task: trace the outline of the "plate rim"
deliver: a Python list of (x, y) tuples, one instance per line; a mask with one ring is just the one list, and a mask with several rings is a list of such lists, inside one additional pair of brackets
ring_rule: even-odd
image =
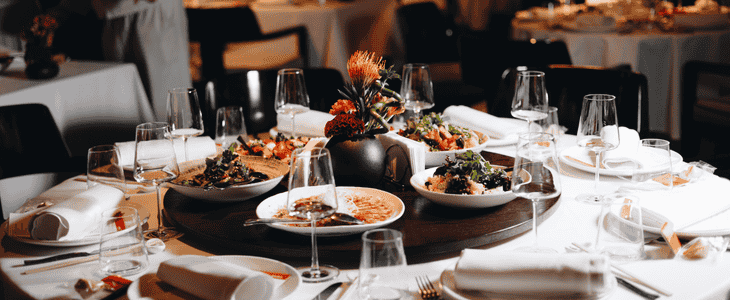
[[(579, 146), (571, 146), (560, 151), (559, 155), (559, 160), (564, 163), (572, 167), (588, 173), (595, 174), (595, 167), (589, 167), (574, 161), (568, 159), (566, 153), (571, 151), (575, 151), (575, 149), (583, 149)], [(599, 174), (602, 176), (616, 176), (614, 177), (623, 176), (631, 176), (632, 174), (625, 171), (614, 169), (599, 169)], [(683, 156), (674, 150), (670, 150), (673, 158), (677, 156), (682, 163), (684, 160)]]
[[(427, 174), (433, 174), (438, 167), (432, 167), (417, 173), (412, 176), (410, 180), (411, 185), (420, 195), (437, 204), (455, 208), (485, 208), (503, 205), (517, 198), (511, 191), (492, 195), (496, 198), (499, 197), (501, 200), (496, 203), (490, 203), (487, 200), (488, 205), (454, 205), (450, 202), (432, 199), (429, 195), (446, 195), (446, 194), (434, 192), (422, 188), (420, 182), (416, 182), (416, 179)], [(449, 197), (468, 199), (474, 196), (490, 196), (488, 195), (468, 195), (448, 194)], [(473, 201), (469, 201), (471, 204)], [(503, 197), (506, 199), (501, 199)]]
[[(400, 208), (399, 213), (388, 219), (383, 221), (371, 224), (355, 225), (344, 225), (321, 227), (317, 227), (317, 235), (325, 237), (343, 236), (357, 234), (369, 230), (386, 226), (400, 219), (404, 214), (406, 209), (405, 204), (401, 198), (389, 192), (383, 190), (367, 187), (345, 186), (337, 186), (336, 189), (359, 190), (374, 190), (380, 193), (385, 193), (398, 200), (400, 204)], [(308, 230), (309, 227), (293, 227), (275, 223), (273, 224), (265, 224), (269, 227), (301, 235), (311, 235), (311, 230)], [(272, 216), (264, 216), (259, 214), (260, 208), (263, 209), (263, 205), (272, 205), (276, 198), (281, 197), (289, 192), (285, 191), (271, 196), (265, 199), (258, 204), (256, 208), (256, 214), (258, 218), (268, 218)], [(354, 230), (345, 230), (349, 228)]]
[[(243, 255), (222, 255), (218, 256), (209, 256), (210, 258), (234, 263), (233, 260), (248, 260), (271, 263), (277, 264), (287, 270), (290, 277), (281, 285), (277, 288), (271, 298), (280, 299), (285, 297), (296, 291), (302, 283), (301, 277), (295, 268), (288, 264), (280, 261), (264, 257)], [(126, 294), (130, 300), (144, 299), (139, 294), (135, 294), (140, 288), (140, 279), (138, 278), (130, 284)], [(293, 285), (293, 287), (289, 287), (287, 291), (281, 293), (281, 289), (286, 285)]]

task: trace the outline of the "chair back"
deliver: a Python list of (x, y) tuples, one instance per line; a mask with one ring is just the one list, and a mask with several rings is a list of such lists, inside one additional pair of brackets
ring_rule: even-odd
[(440, 62), (459, 61), (458, 44), (458, 31), (453, 21), (448, 18), (446, 13), (441, 11), (436, 4), (430, 1), (405, 4), (401, 4), (397, 10), (397, 15), (400, 28), (403, 34), (403, 38), (406, 52), (405, 58), (407, 63), (431, 63)]
[[(549, 105), (558, 107), (559, 117), (559, 122), (568, 129), (567, 133), (573, 134), (577, 133), (582, 106), (583, 97), (588, 94), (610, 94), (616, 96), (616, 101), (619, 125), (633, 129), (643, 134), (648, 132), (648, 93), (646, 75), (628, 70), (595, 67), (564, 65), (550, 65), (544, 68), (530, 68), (530, 70), (537, 70), (545, 72), (545, 79), (549, 100)], [(520, 69), (516, 68), (507, 68), (505, 78), (500, 85), (499, 96), (489, 109), (490, 113), (499, 116), (506, 117), (510, 116), (512, 96), (514, 95), (515, 82)]]

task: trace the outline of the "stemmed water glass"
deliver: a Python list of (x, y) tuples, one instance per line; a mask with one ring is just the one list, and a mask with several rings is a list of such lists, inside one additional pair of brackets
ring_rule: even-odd
[(511, 115), (516, 118), (526, 120), (528, 124), (528, 131), (531, 131), (533, 121), (541, 120), (547, 117), (548, 107), (548, 95), (545, 86), (545, 73), (540, 71), (523, 71), (518, 74), (516, 82), (515, 91), (512, 101), (511, 108)]
[(539, 246), (538, 241), (538, 232), (537, 228), (538, 220), (537, 207), (540, 201), (561, 195), (561, 188), (559, 166), (557, 158), (556, 142), (552, 135), (545, 133), (529, 132), (520, 134), (517, 146), (513, 172), (511, 177), (512, 185), (512, 191), (515, 195), (531, 200), (533, 211), (533, 223), (534, 245), (517, 249), (517, 251), (541, 253), (551, 253), (558, 252), (553, 249)]
[(582, 107), (577, 135), (577, 142), (579, 146), (595, 153), (595, 175), (594, 194), (579, 194), (575, 200), (587, 202), (602, 202), (603, 197), (598, 190), (601, 165), (603, 165), (603, 152), (617, 148), (620, 142), (615, 96), (606, 94), (589, 94), (584, 97)]
[(303, 282), (320, 282), (330, 280), (338, 276), (339, 270), (335, 266), (319, 265), (316, 234), (316, 224), (318, 220), (331, 216), (338, 209), (338, 202), (336, 193), (334, 176), (329, 151), (324, 148), (316, 147), (311, 149), (299, 148), (294, 151), (290, 168), (287, 199), (287, 208), (290, 215), (311, 220), (312, 259), (310, 267), (299, 267)]
[(135, 149), (134, 170), (133, 174), (134, 178), (137, 182), (152, 184), (156, 190), (158, 214), (158, 225), (157, 229), (152, 229), (145, 232), (145, 238), (158, 238), (164, 241), (180, 237), (183, 234), (170, 227), (163, 226), (162, 201), (160, 188), (160, 184), (177, 178), (180, 174), (175, 153), (172, 137), (167, 123), (161, 122), (153, 122), (140, 124), (136, 128)]
[(431, 79), (429, 66), (425, 64), (420, 64), (411, 63), (403, 66), (402, 83), (400, 93), (404, 101), (404, 107), (408, 110), (412, 110), (416, 118), (420, 118), (421, 110), (432, 108), (434, 105), (434, 101), (433, 84)]
[(187, 138), (201, 135), (204, 131), (202, 112), (199, 104), (197, 92), (194, 88), (175, 88), (168, 92), (167, 105), (167, 117), (171, 135), (176, 138), (178, 137), (182, 138), (185, 158), (185, 161), (188, 161)]
[(306, 88), (303, 71), (302, 69), (290, 68), (278, 70), (277, 77), (275, 99), (275, 109), (278, 114), (289, 115), (291, 122), (291, 135), (296, 138), (297, 137), (295, 125), (295, 115), (309, 111), (309, 97)]

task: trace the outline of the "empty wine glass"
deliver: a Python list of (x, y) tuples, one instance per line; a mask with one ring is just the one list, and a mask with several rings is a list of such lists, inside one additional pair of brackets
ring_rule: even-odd
[(615, 96), (606, 94), (589, 94), (584, 97), (582, 107), (577, 135), (577, 141), (578, 145), (595, 154), (594, 164), (595, 166), (595, 175), (594, 194), (579, 194), (575, 200), (589, 202), (602, 202), (603, 197), (598, 190), (600, 173), (603, 163), (603, 154), (607, 151), (614, 149), (618, 146), (620, 141)]
[(326, 148), (316, 147), (310, 150), (305, 148), (296, 149), (293, 154), (290, 168), (287, 199), (287, 209), (291, 215), (311, 220), (312, 259), (310, 267), (299, 267), (303, 282), (320, 282), (330, 280), (338, 276), (340, 270), (334, 266), (320, 265), (318, 257), (316, 233), (316, 224), (318, 220), (331, 216), (337, 210), (338, 206), (334, 177), (330, 155)]
[(309, 111), (309, 97), (306, 88), (303, 70), (294, 68), (280, 69), (277, 74), (275, 101), (275, 109), (278, 114), (290, 115), (291, 125), (291, 135), (295, 138), (297, 137), (295, 123), (295, 115)]
[(156, 190), (158, 214), (158, 225), (157, 229), (152, 229), (145, 232), (145, 238), (158, 238), (164, 241), (180, 237), (183, 234), (170, 227), (163, 226), (162, 201), (160, 188), (160, 184), (174, 179), (178, 177), (180, 173), (175, 153), (172, 137), (167, 123), (161, 122), (153, 122), (140, 124), (136, 127), (135, 150), (134, 169), (133, 176), (137, 182), (152, 184)]
[(558, 252), (553, 249), (539, 246), (538, 231), (538, 219), (537, 206), (540, 201), (559, 196), (561, 191), (560, 173), (555, 140), (552, 134), (533, 132), (519, 134), (514, 165), (514, 169), (511, 177), (512, 191), (515, 195), (531, 200), (533, 211), (532, 224), (534, 236), (533, 246), (519, 248), (517, 251), (541, 253), (553, 253)]
[(515, 91), (512, 101), (511, 108), (511, 115), (516, 118), (526, 120), (528, 124), (528, 131), (532, 130), (532, 122), (546, 118), (548, 110), (548, 95), (545, 86), (545, 73), (540, 71), (521, 71), (518, 75), (516, 82)]
[(202, 112), (199, 104), (197, 92), (194, 88), (175, 88), (168, 92), (167, 105), (167, 117), (171, 135), (175, 138), (179, 137), (183, 139), (184, 156), (186, 162), (188, 160), (187, 138), (201, 135), (204, 131)]
[(434, 101), (433, 84), (431, 79), (429, 66), (425, 64), (420, 64), (411, 63), (403, 66), (402, 83), (400, 93), (404, 101), (404, 107), (408, 110), (412, 110), (416, 118), (420, 118), (421, 111), (427, 109), (434, 107)]

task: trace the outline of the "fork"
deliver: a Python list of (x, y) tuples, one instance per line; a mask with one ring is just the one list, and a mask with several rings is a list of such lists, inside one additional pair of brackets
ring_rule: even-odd
[(425, 276), (419, 276), (421, 277), (416, 277), (416, 281), (418, 286), (419, 294), (423, 300), (436, 300), (441, 299), (441, 293), (436, 289), (434, 284)]

